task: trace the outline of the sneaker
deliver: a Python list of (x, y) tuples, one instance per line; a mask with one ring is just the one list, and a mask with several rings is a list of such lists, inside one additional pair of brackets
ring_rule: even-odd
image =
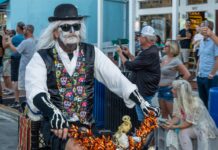
[(12, 108), (19, 108), (20, 107), (20, 103), (15, 101), (12, 105), (9, 106)]

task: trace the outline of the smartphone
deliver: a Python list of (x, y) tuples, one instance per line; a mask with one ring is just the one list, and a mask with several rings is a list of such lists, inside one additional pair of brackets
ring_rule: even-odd
[(207, 20), (205, 20), (204, 23), (204, 27), (208, 27), (209, 24)]

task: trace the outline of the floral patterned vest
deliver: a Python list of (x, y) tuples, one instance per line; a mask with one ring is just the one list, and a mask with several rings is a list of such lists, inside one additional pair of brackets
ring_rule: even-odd
[(77, 60), (76, 67), (74, 72), (71, 77), (67, 72), (60, 58), (57, 53), (57, 50), (54, 48), (43, 50), (39, 50), (38, 52), (44, 61), (46, 65), (47, 69), (47, 81), (48, 91), (50, 95), (51, 101), (61, 110), (64, 115), (68, 120), (75, 121), (78, 119), (82, 123), (88, 123), (92, 122), (93, 99), (94, 81), (94, 57), (95, 55), (94, 50), (94, 46), (85, 43), (81, 43)]

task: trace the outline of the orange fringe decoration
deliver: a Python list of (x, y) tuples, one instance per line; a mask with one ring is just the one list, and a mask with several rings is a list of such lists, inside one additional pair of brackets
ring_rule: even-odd
[[(94, 136), (91, 130), (88, 130), (84, 132), (79, 132), (79, 128), (76, 126), (72, 125), (72, 126), (69, 131), (70, 135), (70, 139), (71, 138), (75, 139), (75, 141), (83, 146), (85, 150), (116, 150), (116, 146), (112, 140), (112, 139), (110, 136), (106, 137), (103, 135), (100, 137), (94, 137)], [(129, 142), (129, 150), (140, 150), (143, 145), (145, 142), (148, 134), (158, 127), (157, 122), (157, 120), (151, 113), (149, 117), (145, 117), (144, 121), (141, 124), (139, 129), (137, 130), (136, 131), (136, 136), (141, 138), (141, 142), (136, 143), (133, 138), (132, 136), (128, 136)]]

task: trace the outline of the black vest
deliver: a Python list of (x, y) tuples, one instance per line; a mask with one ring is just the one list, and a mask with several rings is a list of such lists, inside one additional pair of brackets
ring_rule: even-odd
[[(39, 54), (43, 60), (46, 66), (47, 70), (47, 83), (48, 91), (50, 95), (50, 98), (54, 105), (60, 109), (61, 110), (63, 110), (63, 102), (59, 92), (59, 90), (57, 86), (56, 71), (54, 60), (53, 48), (49, 48), (51, 49), (43, 49), (38, 51)], [(83, 43), (82, 42), (79, 46), (81, 51), (82, 48), (84, 53), (85, 59), (86, 73), (86, 77), (85, 88), (87, 92), (87, 94), (88, 108), (89, 108), (87, 116), (87, 121), (91, 122), (93, 118), (92, 117), (93, 106), (94, 102), (93, 103), (94, 89), (94, 67), (95, 53), (94, 46), (89, 44)]]

